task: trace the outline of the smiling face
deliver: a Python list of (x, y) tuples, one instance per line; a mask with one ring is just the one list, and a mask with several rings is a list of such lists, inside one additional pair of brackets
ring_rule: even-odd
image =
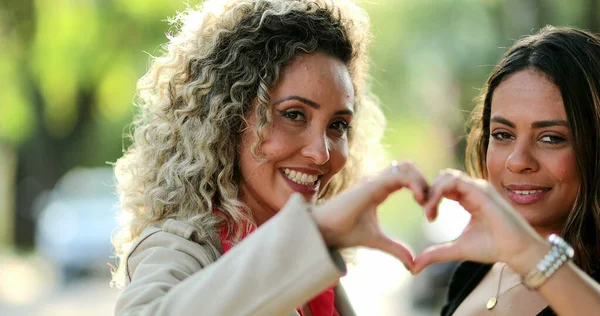
[(572, 142), (572, 138), (560, 90), (544, 74), (530, 69), (526, 69), (515, 73), (506, 78), (493, 92), (490, 120), (490, 138), (487, 150), (487, 165), (488, 179), (494, 186), (528, 221), (542, 236), (552, 232), (559, 232), (574, 204), (579, 190), (580, 180), (576, 165), (576, 156)]
[(279, 82), (270, 92), (273, 119), (271, 125), (264, 133), (264, 138), (257, 151), (262, 161), (255, 159), (250, 152), (250, 148), (256, 141), (256, 117), (252, 113), (248, 118), (248, 127), (242, 134), (240, 150), (240, 169), (242, 177), (240, 185), (240, 199), (249, 207), (258, 226), (271, 217), (282, 207), (293, 192), (300, 192), (307, 201), (315, 202), (320, 191), (345, 164), (348, 156), (348, 128), (351, 121), (354, 108), (354, 92), (348, 68), (339, 60), (322, 53), (298, 55), (290, 65), (283, 69)]

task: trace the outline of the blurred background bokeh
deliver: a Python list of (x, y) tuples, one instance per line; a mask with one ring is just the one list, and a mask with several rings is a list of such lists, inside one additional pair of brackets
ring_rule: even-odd
[[(149, 55), (157, 54), (170, 29), (166, 19), (187, 5), (177, 0), (0, 0), (0, 315), (109, 315), (119, 291), (109, 287), (110, 274), (107, 263), (116, 263), (111, 255), (110, 234), (116, 224), (117, 200), (110, 163), (118, 159), (127, 143), (122, 137), (132, 116), (136, 80), (146, 71)], [(373, 25), (372, 65), (373, 89), (381, 100), (388, 119), (385, 141), (389, 146), (389, 158), (414, 160), (431, 180), (439, 169), (447, 167), (463, 168), (464, 122), (488, 74), (505, 49), (523, 34), (530, 34), (546, 24), (576, 26), (595, 31), (599, 30), (600, 0), (369, 0), (359, 2), (370, 14)], [(431, 266), (421, 275), (413, 278), (394, 258), (369, 250), (359, 250), (344, 282), (359, 315), (438, 315), (452, 263)], [(428, 244), (455, 238), (468, 220), (468, 215), (453, 203), (443, 202), (441, 217), (436, 223), (428, 224), (408, 193), (401, 192), (391, 197), (379, 211), (385, 228), (392, 235), (407, 242), (417, 252)]]

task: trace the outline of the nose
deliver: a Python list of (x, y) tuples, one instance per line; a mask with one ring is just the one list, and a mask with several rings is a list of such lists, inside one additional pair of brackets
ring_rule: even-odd
[(535, 156), (533, 150), (532, 146), (524, 142), (514, 146), (512, 151), (508, 157), (506, 161), (506, 166), (511, 172), (516, 173), (525, 173), (534, 172), (539, 169), (539, 165)]
[(330, 157), (330, 148), (329, 140), (325, 132), (318, 132), (320, 133), (315, 133), (309, 137), (306, 138), (306, 142), (304, 146), (301, 151), (302, 155), (310, 159), (317, 165), (322, 165), (329, 161)]

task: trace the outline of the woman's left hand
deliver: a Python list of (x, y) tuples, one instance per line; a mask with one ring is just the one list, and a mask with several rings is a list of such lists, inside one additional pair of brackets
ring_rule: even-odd
[(401, 260), (408, 269), (412, 268), (413, 262), (413, 255), (408, 247), (392, 239), (383, 232), (379, 224), (377, 213), (377, 207), (393, 193), (402, 189), (411, 190), (416, 201), (423, 206), (426, 201), (428, 186), (424, 177), (415, 164), (408, 162), (399, 162), (369, 178), (365, 179), (348, 190), (327, 201), (320, 205), (315, 206), (312, 213), (327, 245), (331, 247), (337, 247), (341, 248), (363, 246), (381, 250), (390, 254)]
[(437, 206), (443, 197), (457, 201), (471, 216), (470, 221), (463, 232), (456, 240), (430, 247), (424, 250), (416, 259), (412, 270), (413, 274), (419, 273), (423, 268), (432, 263), (443, 261), (460, 260), (466, 260), (486, 263), (505, 262), (510, 266), (530, 266), (529, 262), (525, 264), (525, 257), (530, 254), (532, 247), (543, 247), (544, 241), (527, 222), (506, 200), (502, 198), (492, 185), (484, 180), (471, 178), (466, 174), (457, 170), (447, 169), (437, 176), (430, 188), (428, 201), (424, 206), (425, 214), (429, 220), (433, 220), (437, 215)]

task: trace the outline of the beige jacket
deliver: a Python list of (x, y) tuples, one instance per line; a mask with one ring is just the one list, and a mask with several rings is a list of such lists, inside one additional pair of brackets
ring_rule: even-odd
[[(345, 264), (337, 251), (328, 251), (301, 195), (295, 194), (278, 214), (221, 257), (220, 250), (215, 247), (220, 242), (197, 240), (194, 228), (181, 222), (169, 220), (160, 227), (147, 227), (132, 249), (126, 263), (126, 286), (116, 304), (114, 315), (299, 315), (294, 310), (339, 280), (346, 272)], [(336, 307), (342, 316), (354, 314), (342, 288), (338, 286), (336, 290)]]

